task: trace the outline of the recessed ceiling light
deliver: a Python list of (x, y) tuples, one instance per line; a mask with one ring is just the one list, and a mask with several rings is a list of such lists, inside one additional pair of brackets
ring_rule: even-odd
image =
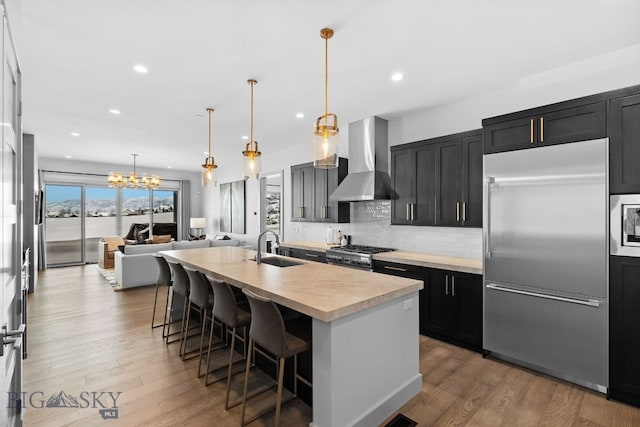
[(67, 155), (66, 154), (65, 158), (69, 159), (73, 157), (71, 155)]
[(202, 153), (207, 156), (210, 154), (208, 153), (210, 152), (206, 151)]
[(115, 115), (121, 114), (121, 111), (116, 109), (111, 109), (108, 111), (112, 114), (116, 114)]
[(392, 74), (391, 79), (393, 81), (399, 81), (403, 80), (403, 74), (399, 72), (395, 72), (397, 73)]
[(243, 140), (247, 140), (250, 138), (248, 136), (244, 135), (241, 137)]
[(71, 132), (70, 135), (76, 137), (80, 136), (81, 135), (77, 132)]
[(167, 168), (170, 169), (173, 167), (170, 165), (168, 165)]
[(301, 112), (297, 112), (295, 116), (299, 119), (304, 118), (304, 114)]
[(144, 65), (138, 64), (133, 67), (133, 68), (135, 71), (141, 74), (145, 74), (149, 71), (148, 70)]

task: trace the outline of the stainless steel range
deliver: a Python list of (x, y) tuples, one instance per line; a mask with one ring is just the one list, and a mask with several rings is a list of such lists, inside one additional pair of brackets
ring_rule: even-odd
[(371, 271), (373, 268), (373, 262), (372, 260), (373, 254), (384, 252), (394, 251), (396, 249), (388, 248), (384, 248), (361, 245), (346, 245), (333, 247), (326, 250), (326, 259), (329, 264), (345, 266)]

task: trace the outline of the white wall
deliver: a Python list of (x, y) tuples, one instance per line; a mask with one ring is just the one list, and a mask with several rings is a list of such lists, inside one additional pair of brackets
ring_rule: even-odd
[[(481, 119), (634, 85), (640, 84), (640, 57), (625, 64), (613, 68), (607, 65), (593, 66), (598, 72), (581, 71), (578, 77), (567, 78), (565, 73), (549, 74), (526, 80), (522, 84), (515, 82), (500, 90), (434, 108), (386, 117), (389, 121), (389, 146), (480, 128)], [(354, 243), (359, 243), (390, 247), (419, 252), (475, 258), (481, 258), (481, 229), (470, 229), (435, 227), (391, 226), (386, 218), (384, 202), (369, 204), (351, 203), (352, 220), (351, 224), (330, 224), (292, 223), (290, 219), (291, 186), (290, 165), (311, 161), (311, 137), (306, 141), (298, 142), (283, 153), (268, 153), (268, 143), (262, 142), (263, 155), (262, 166), (265, 171), (284, 169), (284, 200), (285, 241), (306, 240), (323, 242), (326, 228), (330, 225), (352, 235)], [(259, 204), (259, 184), (254, 180), (248, 182), (246, 187), (247, 223), (247, 234), (235, 236), (254, 244), (258, 233), (260, 209)], [(214, 233), (218, 231), (219, 212), (217, 187), (203, 197), (208, 222), (207, 233)], [(237, 164), (224, 165), (220, 168), (219, 182), (238, 180), (241, 174), (241, 157), (239, 152)], [(340, 154), (347, 157), (347, 125), (341, 129)]]

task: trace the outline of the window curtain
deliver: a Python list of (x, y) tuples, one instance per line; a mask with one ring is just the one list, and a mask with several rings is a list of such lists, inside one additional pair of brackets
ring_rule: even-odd
[(179, 240), (186, 240), (189, 233), (189, 222), (191, 215), (191, 198), (190, 189), (191, 185), (189, 180), (181, 180), (180, 183), (181, 211), (180, 209), (181, 218), (179, 218), (180, 227), (178, 237)]

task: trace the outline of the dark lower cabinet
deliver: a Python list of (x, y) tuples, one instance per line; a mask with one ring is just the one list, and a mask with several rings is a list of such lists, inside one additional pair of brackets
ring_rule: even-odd
[(291, 248), (284, 246), (280, 246), (278, 249), (278, 254), (281, 255), (295, 258), (313, 261), (324, 263), (326, 263), (326, 253), (324, 252), (305, 249)]
[(474, 274), (455, 272), (397, 263), (374, 261), (374, 272), (416, 279), (424, 281), (424, 289), (419, 292), (420, 326), (420, 333), (478, 351), (482, 351), (482, 276)]
[(609, 394), (611, 398), (631, 404), (640, 406), (640, 258), (622, 257), (611, 256), (610, 261), (610, 317)]
[(426, 319), (426, 330), (432, 335), (472, 349), (480, 350), (482, 346), (482, 279), (481, 275), (434, 269), (430, 269), (430, 276), (428, 294), (429, 298), (424, 305), (426, 311), (424, 315)]

